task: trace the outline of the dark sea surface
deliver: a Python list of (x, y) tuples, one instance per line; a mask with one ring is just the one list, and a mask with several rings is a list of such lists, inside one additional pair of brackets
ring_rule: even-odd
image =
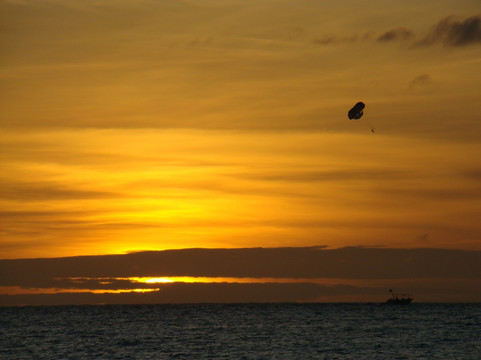
[(311, 304), (206, 304), (184, 305), (107, 305), (85, 306), (0, 307), (0, 359), (230, 359), (481, 359), (481, 304), (413, 304), (405, 306), (370, 304)]

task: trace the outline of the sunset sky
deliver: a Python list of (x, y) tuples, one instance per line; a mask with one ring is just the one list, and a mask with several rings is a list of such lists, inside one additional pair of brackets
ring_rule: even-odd
[[(403, 249), (416, 252), (420, 249), (442, 249), (480, 259), (481, 248), (481, 0), (368, 0), (364, 1), (264, 0), (115, 0), (0, 0), (0, 258), (3, 271), (15, 262), (35, 273), (39, 268), (17, 259), (95, 256), (147, 251), (199, 248), (208, 249), (287, 248), (322, 249)], [(467, 291), (460, 301), (481, 301), (481, 294), (468, 289), (481, 284), (480, 270), (472, 274), (430, 274), (430, 293), (423, 298), (434, 302), (443, 279)], [(318, 275), (317, 285), (358, 286), (371, 289), (358, 298), (374, 299), (395, 281), (380, 274), (358, 284), (343, 273)], [(61, 285), (4, 281), (11, 274), (3, 272), (0, 294), (40, 293)], [(250, 284), (286, 284), (314, 277), (287, 272), (281, 276), (239, 273), (231, 278), (254, 278)], [(407, 275), (401, 290), (422, 292), (423, 273)], [(207, 276), (195, 272), (175, 274), (159, 268), (160, 273), (124, 274), (124, 279), (136, 276)], [(367, 104), (361, 120), (349, 120), (346, 113), (358, 100)], [(66, 274), (67, 278), (121, 278), (120, 274)], [(332, 299), (355, 301), (357, 294), (338, 292)], [(433, 257), (432, 264), (442, 265), (442, 257)], [(217, 278), (231, 276), (219, 270)]]

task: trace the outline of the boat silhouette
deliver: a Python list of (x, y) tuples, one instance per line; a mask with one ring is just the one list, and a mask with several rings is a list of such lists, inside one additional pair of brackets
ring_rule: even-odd
[(413, 299), (411, 295), (407, 294), (401, 294), (393, 293), (392, 289), (388, 290), (391, 294), (391, 298), (387, 299), (386, 304), (391, 304), (395, 305), (399, 304), (402, 305), (406, 305), (411, 303)]

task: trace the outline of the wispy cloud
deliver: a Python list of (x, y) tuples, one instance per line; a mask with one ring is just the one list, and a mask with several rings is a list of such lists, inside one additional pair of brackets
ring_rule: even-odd
[(240, 174), (235, 177), (242, 178), (255, 180), (279, 182), (306, 182), (347, 181), (377, 180), (396, 179), (413, 175), (400, 170), (392, 169), (373, 169), (331, 170), (324, 171), (320, 170), (316, 171), (292, 171), (278, 172), (274, 171), (264, 172), (256, 172), (244, 174)]
[(410, 82), (409, 86), (411, 87), (415, 87), (428, 85), (432, 83), (432, 79), (430, 75), (428, 74), (422, 74), (418, 76), (417, 76)]
[[(325, 35), (317, 38), (312, 41), (314, 44), (321, 45), (327, 45), (343, 43), (354, 43), (358, 41), (359, 41), (360, 37), (356, 35), (348, 36), (340, 36), (329, 34), (330, 35)], [(362, 38), (364, 39), (367, 37), (363, 36)]]
[(67, 186), (58, 182), (20, 182), (0, 181), (0, 199), (9, 200), (27, 201), (54, 200), (90, 199), (102, 199), (119, 197), (120, 195), (113, 192), (88, 189), (76, 188), (72, 186)]
[(481, 183), (481, 168), (474, 168), (467, 171), (466, 170), (465, 175), (472, 180), (476, 181), (477, 183)]
[(477, 44), (481, 44), (481, 14), (464, 19), (460, 19), (453, 16), (450, 16), (438, 22), (428, 34), (416, 44), (420, 46), (425, 46), (437, 43), (441, 43), (445, 46), (457, 47)]
[(396, 28), (398, 29), (393, 29), (386, 32), (377, 37), (377, 41), (381, 42), (400, 41), (411, 39), (414, 35), (413, 31), (410, 30), (405, 28)]
[(481, 44), (481, 15), (477, 15), (463, 19), (453, 16), (446, 17), (433, 26), (431, 30), (425, 35), (418, 34), (411, 29), (404, 27), (400, 27), (388, 30), (376, 36), (373, 32), (369, 32), (359, 35), (344, 36), (331, 34), (318, 37), (312, 41), (314, 44), (323, 45), (332, 45), (344, 43), (355, 43), (361, 41), (370, 41), (374, 39), (379, 43), (386, 43), (402, 42), (409, 43), (414, 46), (429, 46), (440, 43), (448, 47), (457, 47), (470, 45)]

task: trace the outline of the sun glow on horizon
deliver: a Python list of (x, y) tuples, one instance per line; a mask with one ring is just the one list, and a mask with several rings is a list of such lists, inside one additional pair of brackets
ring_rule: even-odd
[(141, 293), (157, 291), (157, 288), (146, 288), (124, 289), (87, 289), (89, 288), (81, 289), (74, 289), (52, 288), (25, 288), (17, 286), (12, 286), (8, 287), (0, 287), (0, 295), (11, 295), (34, 294), (50, 294), (73, 293), (82, 293), (105, 294), (130, 293)]
[(138, 282), (143, 283), (153, 284), (160, 283), (171, 283), (175, 281), (172, 278), (162, 277), (146, 278), (142, 277), (140, 278), (128, 278), (129, 280)]
[(139, 283), (152, 284), (185, 283), (233, 283), (244, 284), (263, 283), (261, 284), (270, 283), (315, 283), (329, 285), (333, 285), (339, 283), (340, 279), (334, 278), (330, 279), (322, 278), (283, 278), (263, 277), (259, 278), (249, 277), (203, 277), (181, 276), (174, 276), (172, 277), (134, 277), (121, 279)]

